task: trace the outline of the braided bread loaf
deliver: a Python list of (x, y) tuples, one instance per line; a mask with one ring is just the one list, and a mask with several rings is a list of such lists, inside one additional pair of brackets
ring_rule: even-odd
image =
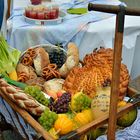
[[(112, 72), (113, 64), (113, 52), (114, 50), (110, 48), (106, 48), (102, 47), (99, 49), (95, 49), (91, 54), (87, 54), (84, 58), (84, 60), (83, 60), (85, 65), (91, 67), (105, 68), (110, 69), (111, 73)], [(121, 62), (120, 73), (120, 77), (119, 94), (119, 98), (122, 99), (123, 99), (127, 90), (127, 89), (129, 82), (130, 77), (129, 74), (127, 67), (127, 66), (122, 63)], [(112, 78), (109, 80), (112, 81)]]
[(5, 81), (6, 80), (0, 79), (0, 89), (2, 92), (2, 94), (4, 94), (9, 98), (12, 100), (22, 108), (26, 109), (28, 111), (32, 114), (39, 116), (40, 116), (43, 111), (44, 113), (44, 111), (46, 107), (37, 102), (33, 97), (25, 93), (21, 90), (13, 86), (12, 86)]
[[(93, 98), (96, 94), (96, 91), (97, 87), (103, 86), (101, 87), (108, 86), (112, 81), (112, 75), (113, 57), (113, 49), (107, 48), (101, 48), (99, 49), (95, 49), (91, 54), (87, 54), (83, 59), (84, 65), (82, 68), (73, 68), (68, 75), (63, 85), (63, 89), (70, 92), (70, 93), (74, 94), (78, 91), (83, 91), (88, 95)], [(124, 97), (126, 93), (129, 81), (129, 73), (126, 66), (127, 65), (121, 64), (120, 73), (120, 77), (119, 94), (119, 98), (121, 101)]]

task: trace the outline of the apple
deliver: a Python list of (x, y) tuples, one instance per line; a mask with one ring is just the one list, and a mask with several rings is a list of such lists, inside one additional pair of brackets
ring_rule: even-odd
[(52, 19), (56, 19), (56, 14), (57, 14), (55, 9), (51, 9), (50, 14), (50, 18)]
[(35, 18), (37, 18), (37, 14), (36, 11), (30, 11), (30, 15), (29, 18), (37, 19)]
[(56, 16), (54, 17), (58, 18), (59, 14), (59, 9), (60, 8), (56, 7), (51, 8), (56, 11)]
[(37, 12), (37, 19), (45, 19), (45, 14), (42, 10), (42, 12)]
[(45, 10), (45, 19), (51, 19), (51, 14), (50, 10)]
[(64, 92), (65, 93), (67, 92), (64, 90), (58, 90), (60, 91), (56, 91), (58, 92), (56, 93), (58, 98), (62, 96)]
[(25, 11), (25, 15), (26, 17), (30, 17), (30, 12), (33, 11), (29, 8), (26, 8)]

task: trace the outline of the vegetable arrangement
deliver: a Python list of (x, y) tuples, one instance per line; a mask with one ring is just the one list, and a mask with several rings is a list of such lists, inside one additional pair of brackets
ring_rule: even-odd
[(16, 76), (17, 78), (16, 71), (16, 66), (18, 62), (20, 55), (20, 51), (16, 49), (10, 47), (3, 36), (0, 36), (0, 73), (5, 75), (9, 74), (12, 78), (16, 80), (17, 79)]

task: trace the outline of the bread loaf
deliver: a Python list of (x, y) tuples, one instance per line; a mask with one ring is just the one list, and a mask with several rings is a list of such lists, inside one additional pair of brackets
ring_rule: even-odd
[(36, 55), (36, 56), (33, 61), (34, 65), (37, 75), (41, 76), (42, 72), (42, 69), (50, 63), (49, 56), (49, 54), (44, 50), (46, 49), (40, 47), (35, 49)]
[(43, 111), (44, 113), (44, 111), (46, 107), (41, 104), (38, 102), (31, 96), (25, 93), (21, 90), (7, 83), (5, 80), (1, 79), (0, 80), (0, 86), (1, 94), (5, 94), (8, 98), (12, 100), (18, 105), (22, 108), (23, 108), (28, 111), (32, 114), (35, 115), (40, 116)]
[[(30, 66), (26, 66), (21, 63), (20, 62), (17, 66), (17, 67), (16, 71), (17, 69), (18, 81), (22, 82), (26, 82), (27, 80), (31, 80), (32, 79), (37, 78), (37, 76), (34, 69), (32, 69), (34, 68)], [(26, 80), (21, 80), (24, 79)], [(24, 77), (21, 77), (22, 76)]]
[(78, 48), (74, 43), (70, 42), (68, 45), (67, 57), (66, 61), (59, 70), (59, 71), (61, 75), (61, 76), (65, 78), (68, 74), (70, 70), (76, 66), (78, 66), (79, 62), (79, 52)]

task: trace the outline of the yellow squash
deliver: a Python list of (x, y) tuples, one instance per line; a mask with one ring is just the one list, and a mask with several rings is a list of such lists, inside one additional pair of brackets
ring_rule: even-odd
[(88, 110), (84, 110), (81, 112), (76, 114), (76, 116), (74, 118), (75, 124), (76, 122), (78, 126), (81, 126), (91, 122), (93, 119), (93, 115), (91, 114), (93, 114), (91, 110), (92, 109), (86, 109)]
[(58, 117), (58, 118), (55, 122), (54, 127), (57, 132), (59, 132), (60, 135), (63, 135), (73, 130), (73, 125), (74, 127), (72, 120), (67, 117), (68, 116), (62, 115), (64, 116)]

